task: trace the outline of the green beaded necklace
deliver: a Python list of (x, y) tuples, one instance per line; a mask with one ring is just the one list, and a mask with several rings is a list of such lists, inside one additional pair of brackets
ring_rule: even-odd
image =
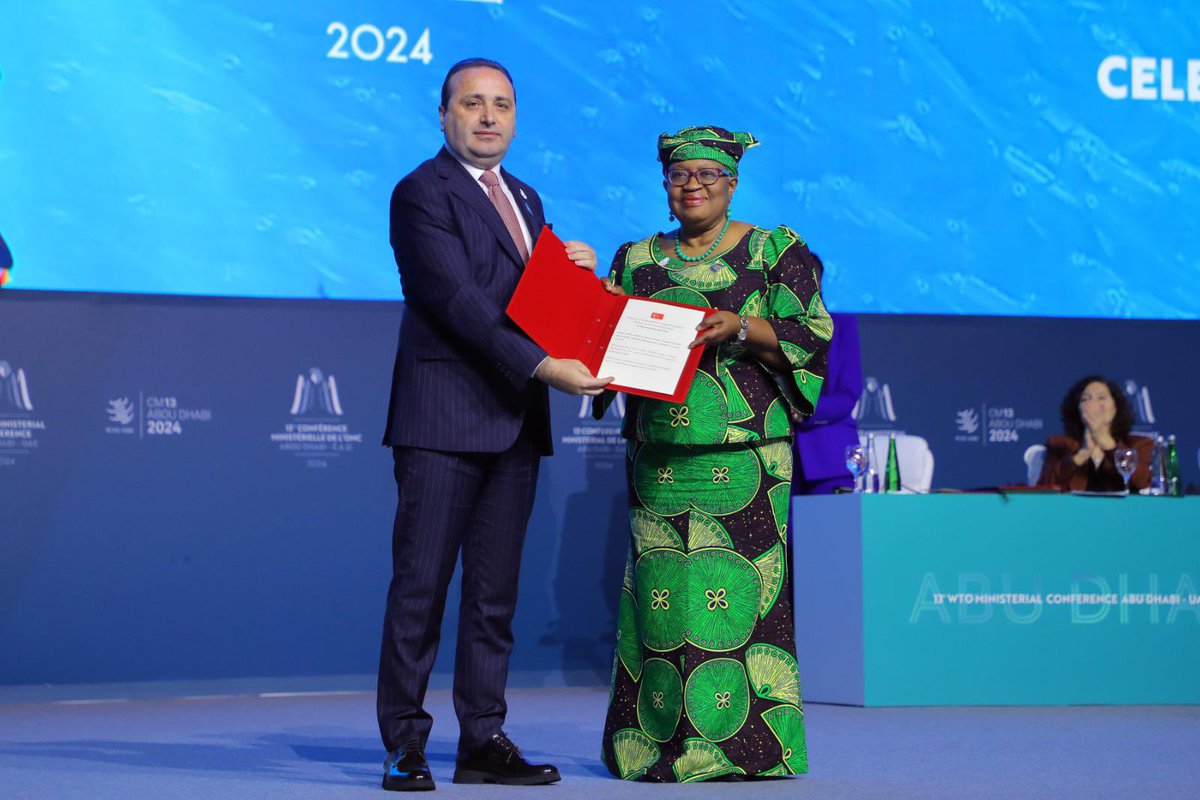
[(718, 236), (707, 250), (702, 254), (698, 256), (689, 256), (683, 253), (680, 244), (681, 237), (677, 235), (674, 242), (674, 247), (677, 257), (682, 261), (691, 263), (704, 261), (714, 252), (722, 240), (730, 224), (731, 219), (728, 215), (726, 220)]

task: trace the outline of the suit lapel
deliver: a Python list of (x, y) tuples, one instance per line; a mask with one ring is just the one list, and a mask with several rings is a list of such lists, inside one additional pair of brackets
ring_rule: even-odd
[(499, 241), (505, 251), (520, 269), (524, 266), (512, 237), (496, 209), (481, 185), (473, 179), (468, 171), (444, 148), (438, 154), (438, 173), (448, 181), (452, 192), (475, 210), (485, 222)]

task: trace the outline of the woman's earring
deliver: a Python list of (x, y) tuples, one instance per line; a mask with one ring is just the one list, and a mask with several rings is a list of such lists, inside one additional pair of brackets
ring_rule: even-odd
[(669, 212), (668, 220), (671, 222), (675, 222), (675, 218), (673, 212)]

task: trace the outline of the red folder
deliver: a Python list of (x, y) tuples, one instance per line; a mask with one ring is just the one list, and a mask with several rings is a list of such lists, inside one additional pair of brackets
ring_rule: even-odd
[[(560, 239), (547, 227), (542, 230), (519, 283), (507, 308), (507, 315), (553, 358), (579, 359), (595, 375), (602, 362), (613, 331), (630, 298), (609, 294), (596, 276), (571, 262)], [(698, 347), (691, 350), (676, 388), (670, 395), (611, 384), (607, 388), (680, 404), (687, 395), (704, 348)], [(644, 301), (691, 308), (696, 306), (637, 298)]]

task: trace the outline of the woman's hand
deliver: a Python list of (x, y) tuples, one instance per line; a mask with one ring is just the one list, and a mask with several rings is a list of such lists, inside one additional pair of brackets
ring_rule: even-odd
[(735, 336), (740, 330), (740, 317), (732, 312), (726, 311), (715, 311), (703, 320), (697, 327), (698, 335), (689, 345), (689, 349), (726, 341)]
[(1089, 450), (1094, 451), (1093, 456), (1095, 459), (1097, 451), (1102, 458), (1103, 451), (1115, 448), (1116, 444), (1115, 440), (1111, 433), (1111, 423), (1102, 418), (1098, 409), (1086, 406), (1081, 411), (1081, 418), (1086, 427), (1085, 436), (1085, 442), (1089, 442)]
[[(765, 368), (773, 373), (783, 375), (791, 371), (791, 367), (782, 349), (771, 323), (763, 318), (747, 317), (747, 337), (739, 343)], [(727, 311), (714, 311), (697, 326), (698, 335), (689, 345), (689, 349), (728, 341), (737, 336), (741, 329), (741, 317), (737, 314)]]
[[(1081, 447), (1074, 455), (1072, 459), (1077, 466), (1082, 466), (1090, 459), (1094, 464), (1099, 465), (1103, 459), (1106, 449), (1102, 442), (1094, 435), (1090, 427), (1084, 430), (1083, 442)], [(1108, 436), (1109, 440), (1112, 441), (1112, 437)], [(1112, 444), (1115, 448), (1115, 440)]]
[(618, 296), (623, 296), (625, 293), (622, 287), (616, 284), (612, 278), (606, 277), (600, 280), (604, 288), (609, 293)]
[(593, 248), (584, 242), (572, 240), (564, 242), (565, 250), (569, 259), (581, 268), (594, 272), (597, 265), (597, 257)]
[(1095, 444), (1089, 428), (1085, 428), (1083, 438), (1080, 449), (1075, 452), (1072, 459), (1076, 466), (1082, 466), (1090, 459), (1094, 459)]

